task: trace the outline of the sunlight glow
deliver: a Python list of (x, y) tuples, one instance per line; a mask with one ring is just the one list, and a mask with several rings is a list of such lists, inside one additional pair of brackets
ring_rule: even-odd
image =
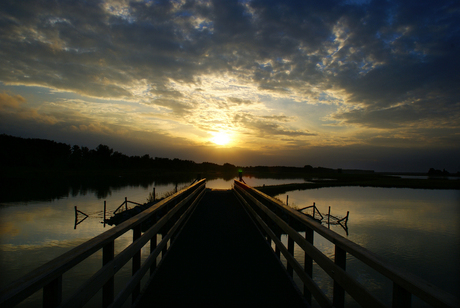
[(213, 137), (210, 140), (214, 143), (221, 146), (226, 145), (230, 142), (230, 138), (228, 134), (224, 132), (216, 132), (218, 133), (213, 133)]

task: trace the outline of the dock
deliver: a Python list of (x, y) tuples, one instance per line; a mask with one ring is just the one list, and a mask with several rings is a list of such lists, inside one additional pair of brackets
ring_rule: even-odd
[(245, 210), (230, 190), (208, 190), (184, 228), (180, 233), (162, 263), (154, 274), (148, 288), (144, 291), (138, 304), (139, 307), (240, 307), (244, 306), (263, 307), (307, 307), (307, 304), (271, 248)]

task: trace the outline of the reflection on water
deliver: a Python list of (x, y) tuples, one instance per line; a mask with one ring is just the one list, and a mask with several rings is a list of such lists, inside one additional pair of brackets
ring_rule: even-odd
[[(108, 211), (113, 211), (123, 202), (125, 197), (140, 203), (146, 202), (148, 195), (156, 187), (156, 193), (160, 197), (165, 193), (175, 189), (176, 183), (162, 184), (151, 182), (147, 185), (133, 185), (122, 187), (111, 187), (105, 198), (101, 199), (96, 191), (92, 193), (71, 194), (47, 201), (29, 201), (4, 202), (0, 203), (0, 270), (2, 274), (0, 280), (0, 288), (19, 278), (32, 270), (108, 229), (109, 225), (104, 228), (103, 219), (104, 200), (106, 200)], [(90, 216), (75, 228), (75, 206), (83, 212)], [(65, 275), (74, 288), (74, 281), (83, 273), (77, 270)], [(94, 261), (89, 260), (84, 262), (96, 262), (87, 268), (100, 267), (101, 259), (94, 256)], [(125, 244), (119, 244), (124, 248), (133, 235), (127, 234), (127, 240)], [(189, 182), (179, 183), (178, 188), (191, 183)]]
[[(460, 289), (460, 235), (459, 223), (460, 215), (459, 190), (432, 190), (389, 188), (352, 187), (337, 187), (298, 191), (292, 191), (276, 197), (284, 201), (289, 194), (289, 205), (299, 208), (310, 205), (314, 202), (321, 212), (326, 212), (331, 205), (331, 212), (344, 216), (350, 210), (348, 225), (349, 229), (348, 237), (343, 229), (337, 226), (330, 226), (334, 231), (368, 249), (397, 267), (407, 270), (442, 289), (454, 294)], [(360, 282), (382, 299), (390, 299), (392, 285), (383, 277), (348, 254), (347, 261), (347, 270)], [(334, 253), (334, 246), (315, 232), (315, 245), (326, 254), (332, 257)], [(318, 279), (324, 284), (325, 275), (318, 269)], [(331, 291), (332, 284), (325, 284), (324, 289)], [(413, 307), (418, 307), (422, 304), (415, 299)]]
[[(248, 177), (244, 177), (244, 180), (248, 186), (254, 187), (266, 185), (276, 185), (294, 183), (305, 183), (305, 179), (282, 179), (264, 178)], [(219, 178), (217, 179), (207, 180), (206, 187), (216, 189), (231, 189), (233, 185), (233, 179), (228, 180)], [(235, 179), (239, 179), (236, 176)]]
[[(326, 213), (330, 205), (332, 215), (345, 216), (348, 210), (350, 214), (348, 223), (349, 235), (338, 225), (330, 225), (331, 229), (386, 259), (391, 263), (414, 273), (437, 286), (453, 294), (460, 288), (459, 258), (460, 260), (459, 191), (356, 187), (337, 187), (301, 191), (293, 191), (276, 197), (284, 201), (289, 194), (289, 205), (299, 208), (312, 205), (314, 201), (321, 212)], [(87, 188), (76, 193), (69, 187), (66, 194), (40, 201), (32, 200), (28, 197), (26, 201), (0, 202), (0, 288), (4, 286), (59, 255), (110, 228), (102, 224), (104, 199), (109, 211), (116, 209), (126, 198), (143, 204), (155, 186), (158, 197), (174, 189), (177, 183), (179, 189), (194, 180), (193, 175), (190, 181), (135, 183), (130, 185), (109, 187), (103, 193)], [(391, 282), (348, 255), (347, 260), (347, 270), (371, 291), (381, 298), (390, 298)], [(100, 252), (64, 275), (64, 297), (92, 273), (87, 269), (100, 269), (101, 261)], [(248, 185), (255, 186), (289, 183), (302, 183), (304, 179), (270, 179), (244, 178)], [(332, 294), (332, 281), (319, 267), (314, 266), (314, 279), (328, 294)], [(332, 258), (334, 253), (333, 245), (315, 233), (315, 246)], [(234, 179), (212, 179), (207, 182), (207, 188), (230, 189)], [(130, 274), (130, 263), (116, 275), (116, 288), (120, 288)], [(115, 242), (117, 252), (125, 248), (131, 241), (133, 235), (129, 232)], [(75, 219), (74, 206), (90, 216), (74, 229)], [(33, 307), (37, 301), (41, 301), (41, 291), (32, 297), (22, 307)], [(303, 256), (300, 249), (296, 249), (296, 258), (303, 263)], [(101, 302), (97, 296), (93, 301)]]

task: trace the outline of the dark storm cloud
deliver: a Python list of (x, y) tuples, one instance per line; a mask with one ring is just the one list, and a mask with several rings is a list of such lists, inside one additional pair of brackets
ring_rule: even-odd
[(259, 137), (276, 136), (289, 136), (293, 137), (310, 136), (315, 136), (316, 134), (303, 130), (294, 130), (286, 128), (276, 122), (286, 122), (286, 118), (282, 116), (278, 117), (259, 117), (249, 114), (239, 114), (234, 117), (233, 121), (235, 126), (243, 127), (250, 130), (251, 134), (255, 135)]

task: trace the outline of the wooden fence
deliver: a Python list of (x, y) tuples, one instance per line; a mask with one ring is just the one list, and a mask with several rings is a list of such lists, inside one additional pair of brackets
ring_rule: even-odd
[[(412, 294), (434, 307), (458, 307), (458, 299), (411, 274), (396, 268), (389, 264), (373, 253), (341, 236), (295, 210), (286, 206), (279, 201), (239, 181), (235, 180), (234, 191), (236, 195), (257, 223), (269, 242), (274, 241), (275, 245), (275, 252), (278, 257), (283, 254), (287, 262), (287, 271), (292, 276), (294, 270), (304, 284), (304, 296), (310, 304), (313, 297), (321, 307), (345, 307), (345, 291), (358, 303), (364, 307), (386, 307), (383, 303), (374, 296), (362, 285), (355, 280), (346, 270), (346, 257), (348, 253), (388, 278), (393, 282), (393, 288), (392, 307), (411, 307)], [(313, 263), (314, 261), (334, 280), (332, 300), (324, 293), (312, 279)], [(313, 237), (314, 231), (335, 245), (335, 251), (334, 262), (313, 245)], [(294, 257), (294, 242), (304, 251), (304, 268)], [(281, 234), (287, 234), (287, 248), (281, 241)], [(305, 232), (305, 236), (300, 235), (299, 231)]]
[[(168, 242), (171, 242), (205, 192), (205, 178), (150, 207), (150, 208), (73, 249), (31, 272), (3, 289), (0, 294), (0, 307), (13, 307), (37, 291), (43, 288), (43, 307), (81, 307), (91, 299), (102, 288), (102, 307), (121, 307), (131, 294), (133, 303), (140, 293), (140, 281), (149, 270), (151, 275), (156, 267), (156, 261), (161, 252), (164, 255), (168, 248)], [(69, 270), (101, 249), (102, 249), (102, 267), (71, 296), (66, 301), (62, 302), (62, 276)], [(114, 291), (114, 276), (130, 259), (132, 263), (132, 277), (117, 295)], [(131, 244), (115, 257), (114, 240), (133, 229), (133, 239)], [(150, 241), (150, 254), (141, 266), (141, 249)], [(157, 244), (157, 236), (162, 233), (162, 240)]]

